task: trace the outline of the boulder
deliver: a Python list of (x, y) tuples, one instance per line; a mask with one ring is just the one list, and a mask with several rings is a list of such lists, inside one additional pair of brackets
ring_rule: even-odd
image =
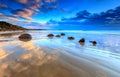
[(68, 37), (68, 40), (74, 40), (76, 38), (72, 37)]
[(48, 34), (47, 37), (52, 38), (55, 36), (52, 34)]
[(85, 42), (85, 39), (83, 38), (79, 40), (79, 44), (81, 42)]
[(61, 36), (65, 36), (65, 33), (61, 33)]
[(31, 40), (32, 38), (33, 37), (29, 34), (23, 34), (18, 37), (20, 41), (22, 41), (26, 42)]
[(60, 35), (56, 35), (55, 37), (60, 38), (61, 36)]
[(84, 46), (85, 40), (84, 38), (83, 38), (79, 40), (80, 45)]
[(90, 44), (91, 42), (93, 46), (96, 46), (97, 42), (95, 41), (90, 41)]

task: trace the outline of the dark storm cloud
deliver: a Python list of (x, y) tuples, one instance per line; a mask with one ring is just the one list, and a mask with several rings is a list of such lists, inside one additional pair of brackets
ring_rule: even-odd
[[(60, 20), (62, 21), (58, 21), (58, 23), (62, 24), (60, 23), (65, 24), (71, 24), (69, 23), (76, 24), (100, 24), (104, 25), (109, 24), (120, 24), (120, 6), (118, 7), (117, 7), (114, 9), (107, 10), (106, 12), (96, 13), (91, 13), (86, 10), (78, 12), (79, 13), (76, 13), (75, 17), (69, 18), (64, 18)], [(53, 23), (57, 23), (57, 21), (52, 22), (54, 21), (51, 22)]]
[(101, 12), (100, 14), (94, 14), (90, 16), (88, 20), (91, 22), (92, 21), (94, 21), (96, 23), (109, 24), (120, 24), (120, 6), (118, 7), (114, 8), (116, 9), (111, 9), (105, 12)]

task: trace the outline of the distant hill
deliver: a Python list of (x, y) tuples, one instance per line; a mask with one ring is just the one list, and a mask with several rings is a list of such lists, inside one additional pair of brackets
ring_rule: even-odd
[(13, 30), (25, 30), (27, 29), (16, 25), (15, 25), (2, 21), (0, 21), (0, 31), (3, 31), (10, 30), (8, 31)]

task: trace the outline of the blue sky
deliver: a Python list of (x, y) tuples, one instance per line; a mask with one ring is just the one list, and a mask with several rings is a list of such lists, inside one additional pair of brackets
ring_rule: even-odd
[[(55, 29), (70, 29), (90, 30), (109, 29), (109, 30), (113, 29), (115, 30), (120, 29), (119, 22), (119, 11), (115, 11), (116, 7), (120, 6), (120, 0), (0, 0), (0, 21), (6, 21), (11, 23), (14, 24), (28, 28), (36, 28)], [(114, 10), (114, 14), (109, 14), (109, 17), (107, 11), (109, 10), (112, 9), (112, 13)], [(86, 13), (90, 13), (88, 14), (90, 15), (85, 16)], [(98, 14), (96, 18), (94, 14)], [(96, 21), (95, 20), (95, 18), (99, 20), (100, 21)], [(94, 23), (91, 22), (94, 21), (95, 21), (96, 22)], [(116, 10), (120, 10), (119, 8)], [(85, 10), (86, 12), (85, 14), (84, 12)], [(117, 16), (115, 15), (118, 14)], [(82, 18), (80, 17), (83, 16)], [(81, 14), (82, 12), (82, 16)], [(108, 20), (109, 18), (109, 22)], [(116, 23), (117, 21), (117, 25)], [(118, 13), (115, 13), (116, 12)], [(102, 21), (103, 20), (105, 21)], [(89, 26), (89, 29), (88, 28)]]

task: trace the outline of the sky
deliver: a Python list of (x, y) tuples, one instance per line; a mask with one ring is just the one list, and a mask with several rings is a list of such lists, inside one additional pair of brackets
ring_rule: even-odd
[(59, 29), (59, 30), (63, 29), (72, 30), (72, 29), (77, 30), (120, 30), (120, 25), (119, 27), (120, 21), (120, 0), (0, 0), (0, 21), (4, 21), (17, 25), (27, 28), (36, 29)]

